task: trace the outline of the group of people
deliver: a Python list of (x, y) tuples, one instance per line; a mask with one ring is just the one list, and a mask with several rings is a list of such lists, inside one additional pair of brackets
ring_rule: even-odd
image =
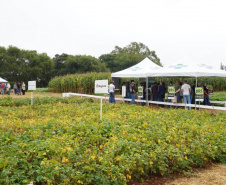
[[(147, 92), (146, 89), (146, 84), (142, 82), (141, 86), (143, 86), (143, 95), (142, 100), (146, 100), (146, 94), (148, 91), (148, 100), (163, 102), (167, 99), (167, 102), (172, 102), (172, 99), (169, 99), (169, 97), (166, 98), (164, 94), (169, 93), (168, 90), (170, 86), (174, 86), (175, 88), (175, 93), (176, 103), (194, 104), (195, 102), (195, 92), (196, 82), (195, 80), (193, 86), (190, 86), (187, 81), (185, 79), (183, 84), (178, 80), (175, 85), (174, 85), (172, 81), (170, 81), (170, 84), (166, 87), (165, 83), (161, 82), (157, 83), (156, 81), (152, 87), (149, 86)], [(126, 86), (126, 99), (131, 99), (131, 103), (135, 105), (135, 99), (137, 91), (134, 79), (129, 82), (122, 84)], [(114, 96), (115, 89), (114, 82), (112, 81), (109, 87), (109, 102), (111, 103), (115, 103), (115, 94)], [(210, 93), (208, 88), (205, 84), (203, 88), (204, 90), (204, 100), (203, 104), (206, 105), (210, 105), (209, 97), (209, 93)], [(145, 105), (145, 102), (140, 104)], [(159, 106), (164, 107), (164, 104)], [(186, 108), (191, 109), (191, 106)]]
[[(21, 94), (25, 95), (26, 87), (26, 86), (24, 82), (22, 84), (19, 82), (15, 82), (13, 86), (13, 91), (15, 95), (21, 95)], [(10, 95), (11, 87), (10, 83), (2, 83), (0, 84), (1, 90), (1, 94), (3, 95), (5, 94)]]
[[(125, 98), (131, 99), (131, 103), (134, 104), (135, 104), (136, 90), (135, 81), (133, 80), (132, 79), (130, 83), (128, 82), (124, 85), (126, 85), (126, 96)], [(112, 80), (109, 86), (109, 103), (115, 103), (115, 86), (113, 81)]]
[[(164, 101), (166, 92), (169, 93), (168, 89), (169, 89), (170, 86), (174, 86), (175, 86), (175, 94), (176, 102), (174, 103), (178, 103), (181, 101), (182, 103), (189, 104), (195, 104), (195, 92), (196, 82), (195, 80), (193, 86), (190, 86), (187, 81), (185, 79), (183, 84), (178, 80), (176, 84), (174, 85), (173, 84), (173, 83), (171, 80), (169, 86), (166, 88), (164, 83), (160, 82), (159, 84), (155, 83), (154, 82), (154, 86), (152, 88), (153, 100), (156, 101)], [(206, 105), (210, 105), (209, 97), (209, 93), (210, 93), (208, 88), (205, 84), (203, 88), (204, 90), (204, 100), (203, 104)], [(172, 102), (172, 99), (169, 99), (169, 97), (167, 97), (167, 102)], [(188, 109), (191, 109), (191, 107), (188, 107)], [(163, 106), (162, 104), (161, 106)]]
[(1, 90), (1, 94), (4, 95), (2, 94), (6, 94), (10, 95), (10, 90), (11, 86), (10, 83), (2, 83), (0, 84)]

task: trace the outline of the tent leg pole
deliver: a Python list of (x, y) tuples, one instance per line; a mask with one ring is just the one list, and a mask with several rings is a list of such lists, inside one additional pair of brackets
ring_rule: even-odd
[(149, 106), (148, 103), (148, 76), (146, 79), (146, 105)]
[[(195, 111), (196, 109), (196, 98), (194, 98), (195, 100)], [(196, 88), (197, 86), (197, 75), (196, 77)]]

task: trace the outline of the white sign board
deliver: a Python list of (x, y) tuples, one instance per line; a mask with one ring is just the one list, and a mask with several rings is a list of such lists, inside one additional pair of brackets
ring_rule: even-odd
[(102, 95), (102, 93), (107, 94), (108, 92), (108, 80), (96, 80), (95, 83), (95, 94), (101, 93)]
[(36, 90), (36, 81), (28, 81), (28, 90)]
[(126, 86), (122, 86), (122, 97), (126, 97)]

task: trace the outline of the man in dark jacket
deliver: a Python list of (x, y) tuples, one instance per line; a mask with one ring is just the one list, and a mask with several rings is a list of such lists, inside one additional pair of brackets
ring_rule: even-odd
[[(163, 99), (165, 95), (165, 87), (162, 83), (161, 81), (160, 84), (158, 87), (158, 92), (157, 90), (158, 94), (158, 101), (163, 102)], [(162, 107), (164, 107), (164, 105), (159, 105)]]

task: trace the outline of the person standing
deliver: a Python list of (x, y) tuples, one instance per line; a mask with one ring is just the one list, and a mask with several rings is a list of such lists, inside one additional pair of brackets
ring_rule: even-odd
[(4, 89), (5, 83), (2, 83), (1, 86), (1, 93), (3, 96), (4, 92)]
[(7, 83), (6, 90), (6, 94), (10, 95), (10, 90), (11, 86), (10, 83)]
[(17, 84), (17, 94), (20, 95), (21, 95), (21, 85), (19, 81)]
[(115, 95), (114, 94), (115, 90), (115, 86), (113, 81), (111, 81), (111, 84), (109, 86), (109, 103), (115, 103)]
[[(178, 80), (175, 86), (175, 95), (177, 99), (177, 103), (179, 103), (180, 99), (180, 93), (181, 89), (180, 80)], [(178, 108), (178, 106), (175, 107)]]
[(130, 88), (131, 102), (133, 104), (135, 104), (135, 99), (136, 91), (135, 84), (134, 80), (131, 80)]
[(192, 87), (191, 86), (192, 91), (192, 95), (191, 102), (193, 104), (195, 104), (195, 91), (196, 85), (196, 81), (194, 81), (194, 83)]
[(22, 94), (25, 95), (26, 86), (24, 82), (22, 84)]
[(209, 90), (207, 86), (205, 84), (204, 86), (204, 105), (206, 105), (210, 106), (209, 95)]
[(126, 98), (129, 99), (131, 98), (130, 93), (130, 82), (126, 82)]
[(7, 87), (7, 83), (4, 83), (4, 94), (6, 94), (7, 90), (6, 92)]
[(17, 85), (15, 81), (13, 88), (14, 89), (14, 93), (16, 96), (17, 92)]
[[(186, 104), (191, 104), (190, 96), (191, 90), (191, 88), (189, 84), (187, 84), (187, 80), (185, 80), (183, 85), (182, 85), (181, 89), (183, 96), (185, 105)], [(188, 107), (189, 110), (191, 110), (191, 107)]]
[[(158, 95), (158, 101), (163, 102), (163, 100), (165, 93), (165, 87), (161, 81), (160, 84), (158, 86), (158, 91), (157, 89)], [(164, 107), (164, 105), (159, 105), (162, 107)]]
[(154, 86), (151, 88), (153, 97), (153, 101), (157, 101), (158, 99), (158, 87), (157, 82), (154, 82)]
[(183, 94), (181, 90), (182, 85), (183, 85), (181, 81), (180, 84), (180, 97), (181, 103), (184, 103)]

